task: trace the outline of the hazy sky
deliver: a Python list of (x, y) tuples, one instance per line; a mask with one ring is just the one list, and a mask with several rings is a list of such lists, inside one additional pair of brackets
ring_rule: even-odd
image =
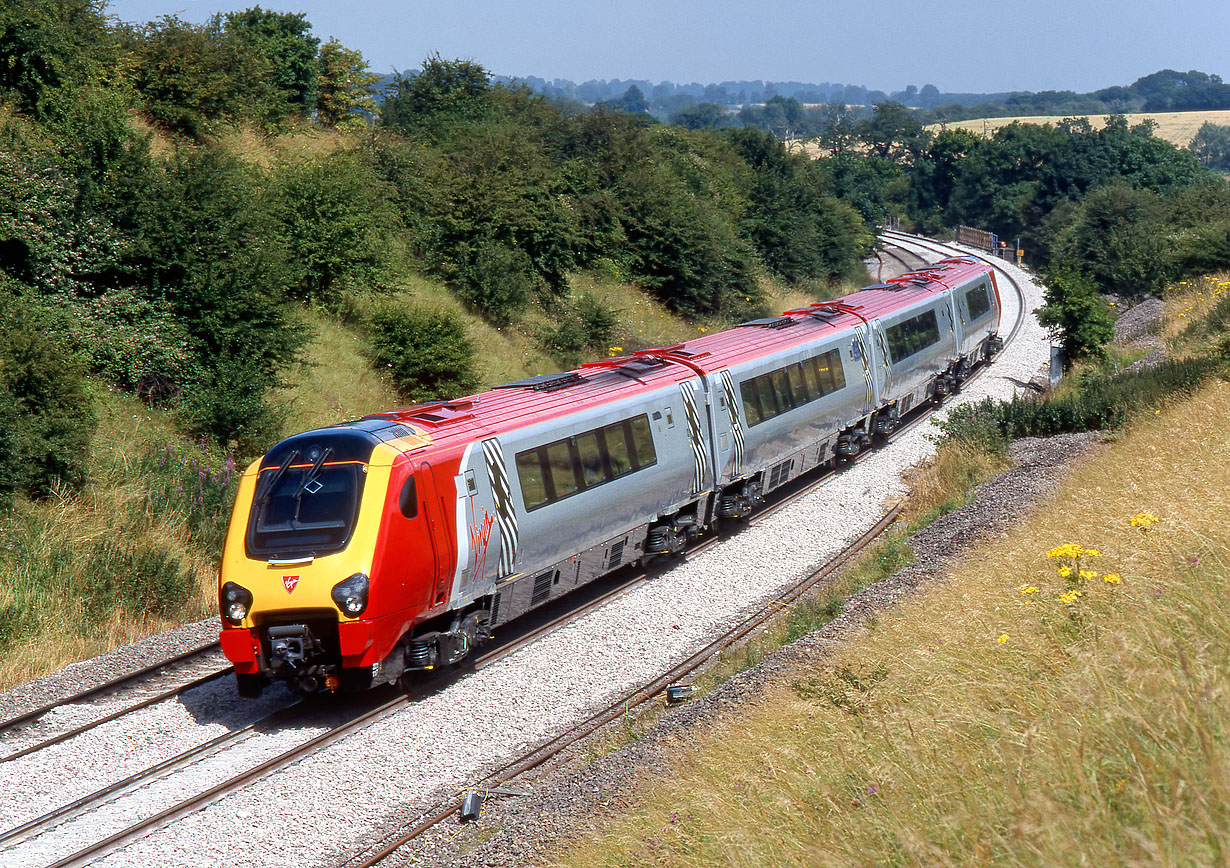
[[(263, 8), (306, 13), (318, 38), (334, 37), (363, 53), (374, 71), (412, 70), (430, 53), (475, 60), (496, 74), (584, 80), (611, 78), (711, 82), (742, 79), (860, 84), (889, 92), (930, 82), (945, 92), (1070, 89), (1082, 92), (1131, 81), (1162, 68), (1195, 69), (1230, 77), (1230, 2), (1223, 0), (1039, 0), (1011, 3), (881, 0), (838, 2), (698, 0), (482, 0), (418, 2), (414, 0), (262, 0)], [(257, 6), (257, 0), (112, 0), (107, 11), (125, 21), (144, 22), (170, 13), (198, 23), (214, 12)]]

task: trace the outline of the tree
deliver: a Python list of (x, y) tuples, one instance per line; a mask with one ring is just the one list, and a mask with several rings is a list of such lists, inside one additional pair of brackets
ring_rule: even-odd
[(422, 62), (422, 69), (414, 75), (396, 74), (388, 89), (381, 110), (381, 125), (405, 133), (418, 133), (441, 136), (446, 132), (441, 128), (444, 123), (478, 119), (488, 108), (487, 94), (491, 87), (491, 74), (479, 64), (463, 60), (445, 60), (437, 53)]
[(698, 103), (679, 110), (670, 115), (669, 123), (694, 130), (699, 129), (715, 129), (731, 125), (730, 115), (724, 107), (713, 103)]
[(131, 85), (140, 96), (140, 105), (155, 124), (198, 140), (204, 140), (213, 122), (229, 117), (266, 121), (286, 113), (284, 99), (267, 83), (273, 73), (272, 63), (265, 53), (249, 43), (229, 37), (217, 16), (205, 25), (194, 25), (170, 14), (143, 27), (129, 30), (125, 35), (130, 62), (128, 74)]
[(114, 44), (114, 38), (106, 26), (103, 0), (7, 0), (0, 7), (0, 93), (13, 99), (20, 109), (38, 118), (46, 115), (49, 96), (61, 87), (85, 83), (98, 73), (100, 63)]
[(1082, 271), (1100, 291), (1135, 297), (1161, 294), (1172, 273), (1171, 260), (1161, 216), (1161, 203), (1158, 196), (1150, 191), (1133, 189), (1120, 181), (1091, 192), (1077, 209), (1073, 219), (1060, 235), (1055, 252), (1059, 259), (1080, 263)]
[(1204, 166), (1230, 172), (1230, 126), (1220, 125), (1204, 122), (1190, 143), (1190, 149)]
[(892, 160), (899, 163), (912, 164), (922, 155), (928, 145), (929, 135), (913, 111), (898, 102), (886, 101), (874, 106), (872, 117), (859, 123), (859, 136), (868, 146), (873, 155)]
[(256, 6), (241, 12), (228, 13), (225, 17), (227, 32), (264, 53), (272, 67), (272, 84), (283, 92), (294, 111), (305, 116), (313, 105), (319, 69), (317, 59), (318, 39), (311, 34), (311, 26), (304, 13), (279, 13)]
[(630, 114), (644, 114), (648, 113), (648, 107), (643, 93), (637, 85), (632, 84), (625, 92), (621, 98), (615, 105)]
[(316, 118), (321, 125), (329, 128), (361, 126), (366, 118), (378, 114), (372, 88), (380, 78), (370, 71), (361, 53), (346, 47), (333, 38), (320, 47), (318, 62), (320, 72), (316, 92)]
[(1045, 305), (1036, 311), (1039, 321), (1050, 330), (1052, 340), (1059, 341), (1067, 365), (1086, 357), (1100, 357), (1114, 337), (1114, 317), (1105, 301), (1098, 293), (1096, 283), (1073, 265), (1061, 265), (1048, 272), (1044, 297)]

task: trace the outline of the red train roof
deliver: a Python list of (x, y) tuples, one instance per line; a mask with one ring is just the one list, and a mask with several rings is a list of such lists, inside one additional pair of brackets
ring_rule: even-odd
[(591, 407), (601, 406), (634, 395), (691, 379), (699, 372), (711, 373), (853, 328), (867, 319), (877, 318), (918, 303), (940, 290), (964, 282), (989, 270), (988, 266), (967, 258), (945, 260), (924, 270), (907, 273), (884, 284), (872, 286), (830, 302), (822, 302), (696, 338), (674, 346), (641, 350), (631, 355), (591, 362), (571, 371), (532, 377), (458, 400), (419, 405), (363, 418), (397, 421), (430, 435), (434, 443), (467, 442), (534, 424)]

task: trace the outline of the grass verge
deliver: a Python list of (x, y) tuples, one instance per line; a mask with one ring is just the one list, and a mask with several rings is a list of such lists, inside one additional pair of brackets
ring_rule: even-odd
[[(1223, 459), (1230, 444), (1230, 385), (1218, 381), (1160, 414), (1144, 416), (1098, 458), (1074, 473), (1047, 509), (1037, 511), (999, 542), (966, 558), (949, 583), (888, 613), (868, 632), (771, 691), (757, 707), (716, 727), (679, 758), (676, 779), (651, 783), (632, 812), (560, 857), (563, 865), (659, 865), (1112, 864), (1224, 864), (1230, 849), (1230, 732), (1223, 709), (1230, 692), (1230, 523), (1230, 464)], [(1098, 550), (1078, 564), (1046, 553), (1066, 544)]]

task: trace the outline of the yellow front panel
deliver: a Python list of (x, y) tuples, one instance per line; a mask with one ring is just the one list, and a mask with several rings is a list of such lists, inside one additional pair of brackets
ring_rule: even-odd
[[(358, 572), (370, 575), (374, 550), (380, 527), (393, 461), (399, 453), (386, 444), (376, 445), (367, 470), (355, 529), (344, 551), (316, 558), (310, 563), (272, 567), (266, 560), (249, 559), (245, 549), (245, 539), (257, 481), (259, 462), (254, 462), (243, 474), (226, 540), (220, 574), (220, 582), (234, 581), (253, 593), (253, 606), (242, 626), (253, 627), (263, 614), (291, 609), (329, 609), (341, 620), (353, 620), (342, 615), (330, 597), (331, 589), (339, 582)], [(284, 578), (299, 576), (289, 592)]]

